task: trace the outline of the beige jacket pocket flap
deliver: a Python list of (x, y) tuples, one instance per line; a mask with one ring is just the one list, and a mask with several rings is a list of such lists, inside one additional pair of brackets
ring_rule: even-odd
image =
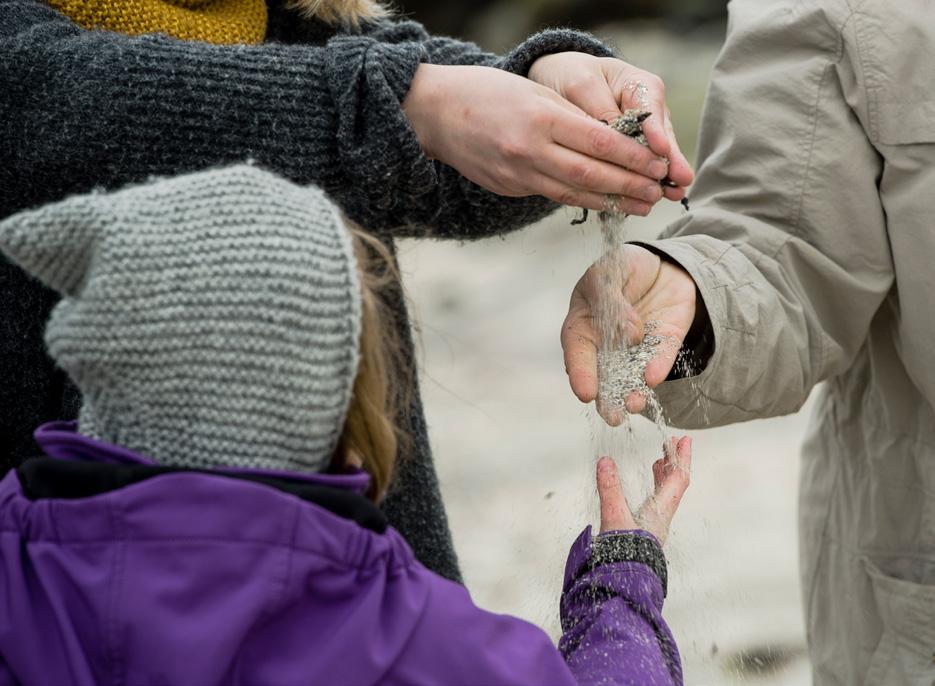
[(935, 100), (919, 102), (883, 102), (878, 105), (878, 139), (880, 143), (887, 145), (902, 145), (935, 143)]
[(935, 4), (930, 0), (900, 0), (896, 2), (859, 2), (853, 16), (854, 32), (858, 45), (857, 60), (861, 66), (862, 79), (868, 95), (871, 140), (886, 145), (935, 143), (935, 100), (932, 89), (932, 75), (935, 71), (935, 19)]
[[(864, 558), (864, 563), (871, 580), (875, 600), (883, 625), (883, 634), (880, 642), (872, 657), (864, 686), (933, 686), (935, 682), (935, 585), (915, 583), (886, 574), (868, 558)], [(891, 566), (891, 561), (887, 561), (887, 568)]]

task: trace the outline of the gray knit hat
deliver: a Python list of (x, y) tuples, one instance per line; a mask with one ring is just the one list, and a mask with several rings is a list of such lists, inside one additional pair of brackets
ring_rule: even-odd
[(333, 204), (318, 189), (301, 187), (254, 167), (243, 165), (152, 182), (112, 193), (82, 195), (16, 215), (0, 223), (0, 251), (64, 296), (51, 315), (45, 337), (50, 353), (81, 389), (85, 400), (79, 418), (80, 433), (135, 450), (162, 464), (195, 467), (256, 467), (319, 472), (327, 466), (343, 428), (357, 370), (361, 311), (360, 294), (351, 238)]

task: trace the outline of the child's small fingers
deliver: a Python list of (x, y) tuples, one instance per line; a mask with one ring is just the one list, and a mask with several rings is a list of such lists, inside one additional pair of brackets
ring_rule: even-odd
[(690, 436), (683, 436), (678, 441), (676, 447), (676, 454), (678, 458), (679, 467), (690, 473), (692, 458), (692, 440)]
[(636, 528), (636, 526), (621, 486), (615, 462), (610, 457), (602, 457), (597, 464), (597, 486), (600, 504), (600, 529), (601, 533), (609, 531), (631, 529)]
[(654, 483), (654, 489), (657, 493), (661, 487), (665, 477), (666, 465), (666, 457), (663, 457), (653, 463), (652, 468)]
[(668, 462), (673, 464), (677, 462), (678, 458), (678, 454), (677, 454), (679, 439), (676, 437), (670, 437), (663, 447), (664, 449), (664, 457), (667, 458)]
[[(657, 483), (656, 492), (653, 499), (655, 507), (666, 529), (677, 511), (681, 500), (690, 483), (691, 447), (691, 439), (686, 436), (679, 439), (672, 439), (673, 452), (662, 459), (661, 476), (661, 483)], [(656, 468), (654, 464), (654, 477)]]

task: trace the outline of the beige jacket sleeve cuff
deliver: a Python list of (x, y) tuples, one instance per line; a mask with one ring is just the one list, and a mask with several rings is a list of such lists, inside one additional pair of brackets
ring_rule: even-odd
[[(731, 244), (705, 235), (691, 235), (643, 243), (683, 267), (695, 281), (707, 309), (715, 339), (714, 353), (703, 371), (698, 375), (664, 382), (655, 391), (670, 423), (686, 429), (704, 428), (794, 411), (801, 401), (792, 398), (768, 397), (751, 389), (756, 386), (756, 377), (760, 375), (764, 356), (770, 355), (769, 346), (758, 345), (757, 338), (764, 328), (762, 319), (764, 294), (768, 302), (771, 293), (752, 294), (759, 289), (750, 259)], [(795, 359), (789, 366), (790, 373), (803, 368), (802, 359)], [(807, 372), (801, 371), (801, 385), (808, 385)]]

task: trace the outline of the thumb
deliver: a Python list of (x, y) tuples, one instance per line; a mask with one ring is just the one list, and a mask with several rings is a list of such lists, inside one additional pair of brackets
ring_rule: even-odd
[(669, 176), (670, 180), (678, 186), (683, 188), (691, 184), (694, 179), (694, 173), (690, 164), (682, 152), (678, 144), (669, 111), (666, 107), (665, 112), (664, 130), (670, 141), (670, 158)]
[(611, 457), (603, 457), (598, 460), (597, 467), (597, 487), (600, 503), (600, 533), (618, 530), (630, 530), (638, 528), (622, 490), (616, 464)]

